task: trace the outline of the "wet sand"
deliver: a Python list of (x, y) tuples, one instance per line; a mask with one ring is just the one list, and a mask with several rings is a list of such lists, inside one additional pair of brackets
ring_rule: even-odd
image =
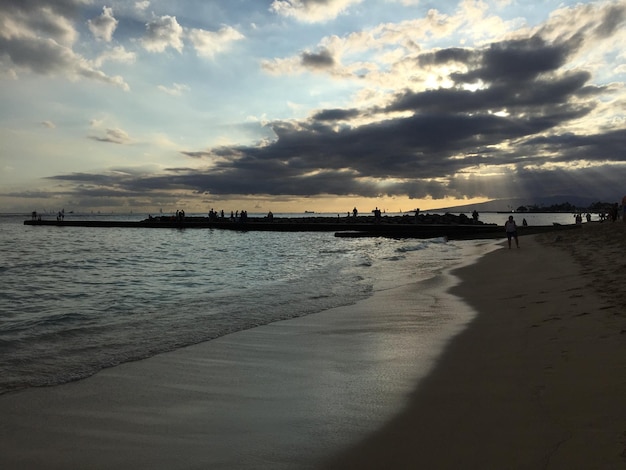
[[(429, 345), (415, 341), (416, 334), (433, 320), (414, 313), (416, 302), (437, 302), (449, 320), (468, 307), (448, 297), (425, 297), (414, 283), (386, 291), (355, 305), (261, 327), (142, 361), (108, 369), (91, 378), (62, 386), (29, 390), (0, 396), (0, 467), (9, 469), (138, 468), (170, 469), (205, 468), (285, 468), (549, 469), (626, 468), (626, 305), (626, 261), (621, 257), (626, 239), (626, 224), (594, 224), (564, 234), (521, 237), (521, 249), (498, 249), (456, 272), (463, 282), (452, 290), (480, 313), (446, 348), (443, 356), (433, 363), (445, 339), (433, 334)], [(437, 293), (444, 285), (427, 286)]]
[(626, 258), (626, 223), (585, 224), (582, 230), (551, 236), (520, 238), (521, 249), (503, 249), (487, 254), (476, 264), (457, 271), (463, 282), (453, 290), (465, 299), (480, 313), (471, 325), (453, 341), (434, 371), (413, 395), (409, 407), (371, 437), (333, 459), (327, 468), (378, 469), (382, 468), (431, 469), (626, 469), (626, 289)]
[(356, 304), (248, 330), (145, 360), (107, 369), (90, 378), (61, 386), (28, 390), (0, 396), (0, 469), (308, 469), (319, 468), (328, 457), (364, 438), (402, 408), (420, 376), (426, 375), (448, 340), (451, 328), (460, 331), (473, 316), (472, 310), (444, 291), (454, 282), (451, 275), (428, 280), (426, 286), (407, 279), (407, 285), (382, 289), (371, 297)]

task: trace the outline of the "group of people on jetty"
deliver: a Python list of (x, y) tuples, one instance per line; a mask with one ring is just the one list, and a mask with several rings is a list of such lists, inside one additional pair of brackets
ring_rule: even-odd
[(626, 196), (622, 197), (621, 209), (620, 211), (620, 206), (616, 201), (613, 205), (607, 212), (602, 212), (599, 214), (600, 222), (609, 221), (615, 222), (619, 217), (621, 211), (622, 215), (622, 219), (626, 224)]
[[(246, 210), (238, 211), (232, 212), (231, 210), (229, 220), (232, 221), (238, 221), (243, 222), (247, 221), (248, 215)], [(208, 214), (209, 220), (212, 221), (225, 220), (226, 216), (224, 210), (217, 212), (212, 207)]]
[[(209, 221), (215, 222), (228, 220), (232, 222), (238, 221), (239, 222), (246, 222), (248, 218), (248, 213), (246, 210), (230, 212), (230, 216), (227, 220), (224, 210), (218, 211), (211, 209), (208, 214)], [(185, 220), (185, 210), (177, 210), (174, 216), (167, 216), (153, 217), (150, 213), (147, 220), (168, 220), (181, 222)], [(267, 218), (274, 218), (270, 210)]]
[[(41, 214), (36, 211), (32, 211), (31, 216), (31, 220), (35, 221), (36, 220), (41, 222), (42, 218)], [(63, 208), (62, 210), (58, 212), (56, 219), (58, 221), (63, 221), (65, 216), (65, 211)]]
[[(306, 223), (331, 223), (344, 222), (348, 224), (356, 223), (399, 224), (483, 224), (479, 220), (479, 215), (477, 211), (473, 211), (471, 218), (463, 214), (457, 215), (449, 213), (443, 214), (437, 214), (421, 213), (418, 208), (405, 213), (389, 215), (377, 207), (371, 211), (372, 214), (361, 214), (355, 206), (352, 211), (348, 212), (344, 220), (340, 220), (342, 214), (337, 214), (337, 220), (333, 221), (331, 216), (325, 215), (308, 215), (313, 213), (306, 212), (304, 217), (293, 217), (285, 216), (280, 218), (277, 222)], [(219, 224), (223, 223), (274, 222), (275, 217), (271, 210), (264, 216), (255, 215), (251, 218), (248, 217), (248, 211), (244, 210), (230, 211), (230, 215), (225, 211), (212, 209), (203, 217), (197, 215), (186, 217), (184, 210), (177, 210), (175, 214), (154, 216), (150, 213), (146, 222), (173, 222), (191, 224), (206, 221)]]

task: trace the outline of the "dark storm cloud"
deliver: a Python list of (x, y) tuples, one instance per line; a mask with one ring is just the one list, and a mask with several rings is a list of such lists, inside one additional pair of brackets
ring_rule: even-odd
[[(109, 187), (122, 186), (129, 183), (132, 185), (134, 181), (140, 181), (142, 178), (150, 176), (154, 171), (152, 167), (144, 168), (137, 167), (129, 168), (124, 167), (122, 168), (113, 168), (105, 174), (98, 174), (79, 172), (64, 175), (60, 175), (48, 177), (46, 179), (61, 181), (70, 181), (75, 183), (84, 187), (92, 187), (96, 186), (105, 187)], [(188, 168), (182, 171), (189, 171)]]
[(467, 73), (452, 75), (457, 82), (475, 83), (478, 79), (488, 83), (496, 82), (515, 83), (533, 80), (540, 74), (556, 70), (564, 64), (568, 56), (575, 49), (576, 43), (548, 44), (542, 39), (538, 37), (533, 37), (528, 39), (502, 42), (493, 44), (480, 54), (479, 61), (479, 67)]
[(308, 68), (315, 69), (324, 69), (332, 67), (336, 63), (331, 53), (327, 49), (323, 49), (317, 53), (302, 53), (301, 57), (301, 61), (302, 65)]
[(360, 111), (353, 109), (329, 109), (327, 110), (323, 110), (314, 114), (312, 119), (316, 121), (334, 121), (349, 120), (354, 118), (360, 115)]
[(468, 63), (476, 54), (471, 49), (457, 48), (448, 48), (432, 52), (427, 52), (420, 55), (417, 60), (418, 60), (419, 65), (423, 67), (435, 65), (441, 65), (454, 62), (463, 63)]
[(549, 171), (537, 169), (520, 169), (513, 173), (488, 177), (481, 177), (481, 180), (460, 178), (452, 179), (446, 189), (448, 193), (459, 194), (469, 197), (482, 196), (486, 184), (489, 188), (489, 196), (495, 199), (505, 199), (513, 196), (526, 198), (532, 202), (534, 196), (564, 195), (592, 197), (601, 201), (614, 201), (623, 195), (623, 180), (626, 173), (622, 170), (616, 171), (615, 167), (608, 164), (590, 168), (564, 169), (556, 169)]
[[(414, 198), (454, 196), (459, 197), (509, 197), (513, 194), (554, 194), (572, 188), (598, 195), (598, 181), (618, 186), (619, 177), (626, 178), (626, 166), (610, 166), (607, 162), (626, 163), (626, 130), (589, 130), (566, 131), (568, 124), (588, 115), (611, 95), (613, 88), (593, 85), (591, 73), (567, 62), (590, 35), (610, 34), (623, 24), (622, 8), (611, 15), (604, 15), (594, 28), (584, 28), (551, 42), (538, 35), (527, 38), (494, 43), (481, 49), (451, 48), (419, 55), (416, 60), (423, 68), (452, 63), (461, 64), (466, 71), (449, 76), (457, 86), (418, 92), (407, 90), (395, 94), (386, 106), (367, 109), (321, 109), (302, 122), (276, 121), (268, 124), (276, 138), (268, 143), (182, 151), (183, 156), (208, 161), (205, 169), (172, 168), (163, 175), (122, 176), (76, 175), (57, 176), (57, 180), (67, 180), (115, 187), (117, 192), (133, 194), (150, 191), (184, 190), (215, 195), (264, 195), (307, 196), (328, 194), (342, 196), (407, 195)], [(315, 54), (302, 54), (302, 63), (317, 70), (333, 66), (335, 62), (327, 49)], [(506, 166), (506, 171), (492, 171), (493, 176), (472, 176), (470, 170), (486, 166), (497, 169)], [(576, 169), (554, 169), (554, 164), (578, 162)], [(481, 83), (480, 87), (471, 92), (465, 85)], [(594, 168), (587, 168), (580, 162), (594, 162)]]
[(118, 174), (110, 174), (106, 175), (86, 173), (74, 173), (66, 175), (60, 175), (48, 177), (47, 179), (65, 181), (69, 181), (77, 183), (83, 183), (95, 185), (116, 185), (122, 180), (122, 176)]
[[(530, 148), (533, 152), (548, 155), (556, 155), (550, 161), (557, 162), (565, 162), (579, 160), (594, 162), (626, 162), (626, 152), (624, 146), (626, 142), (626, 130), (621, 129), (607, 132), (603, 134), (589, 135), (577, 135), (569, 133), (560, 135), (536, 137), (525, 142), (523, 147)], [(563, 148), (567, 148), (567, 153), (559, 152)]]
[(566, 74), (558, 78), (548, 79), (538, 79), (523, 88), (516, 83), (500, 83), (487, 88), (474, 91), (464, 90), (459, 88), (431, 90), (422, 92), (416, 92), (406, 91), (397, 95), (394, 101), (384, 111), (405, 111), (447, 113), (462, 113), (483, 112), (491, 110), (495, 111), (506, 109), (517, 112), (522, 111), (526, 108), (531, 109), (549, 105), (568, 104), (570, 98), (587, 96), (604, 92), (603, 88), (585, 86), (591, 75), (585, 71), (579, 71)]
[(208, 157), (212, 155), (211, 152), (203, 151), (181, 151), (181, 154), (193, 158), (204, 158)]

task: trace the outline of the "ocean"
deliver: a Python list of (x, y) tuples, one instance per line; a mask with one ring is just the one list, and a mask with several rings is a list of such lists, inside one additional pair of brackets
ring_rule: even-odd
[[(56, 385), (85, 378), (105, 368), (137, 360), (273, 322), (306, 315), (357, 302), (380, 290), (411, 282), (426, 281), (485, 252), (494, 242), (369, 238), (336, 238), (333, 233), (236, 232), (208, 229), (168, 229), (23, 226), (26, 215), (0, 215), (0, 393), (32, 387)], [(571, 223), (574, 217), (570, 213), (531, 219), (533, 223)], [(105, 216), (99, 215), (81, 216), (68, 214), (66, 218), (106, 218), (118, 220), (142, 220), (144, 215)], [(451, 322), (450, 336), (458, 331), (458, 322)], [(488, 214), (503, 224), (504, 214)], [(421, 308), (437, 309), (436, 304)]]

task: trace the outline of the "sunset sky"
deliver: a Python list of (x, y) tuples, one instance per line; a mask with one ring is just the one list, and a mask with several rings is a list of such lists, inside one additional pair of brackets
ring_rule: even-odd
[(605, 2), (500, 0), (483, 1), (367, 0), (189, 0), (183, 1), (1, 0), (0, 15), (0, 212), (35, 211), (169, 211), (203, 212), (216, 210), (345, 212), (358, 205), (365, 212), (377, 206), (389, 211), (432, 208), (505, 198), (537, 198), (555, 195), (588, 195), (599, 200), (619, 201), (626, 192), (626, 0)]

